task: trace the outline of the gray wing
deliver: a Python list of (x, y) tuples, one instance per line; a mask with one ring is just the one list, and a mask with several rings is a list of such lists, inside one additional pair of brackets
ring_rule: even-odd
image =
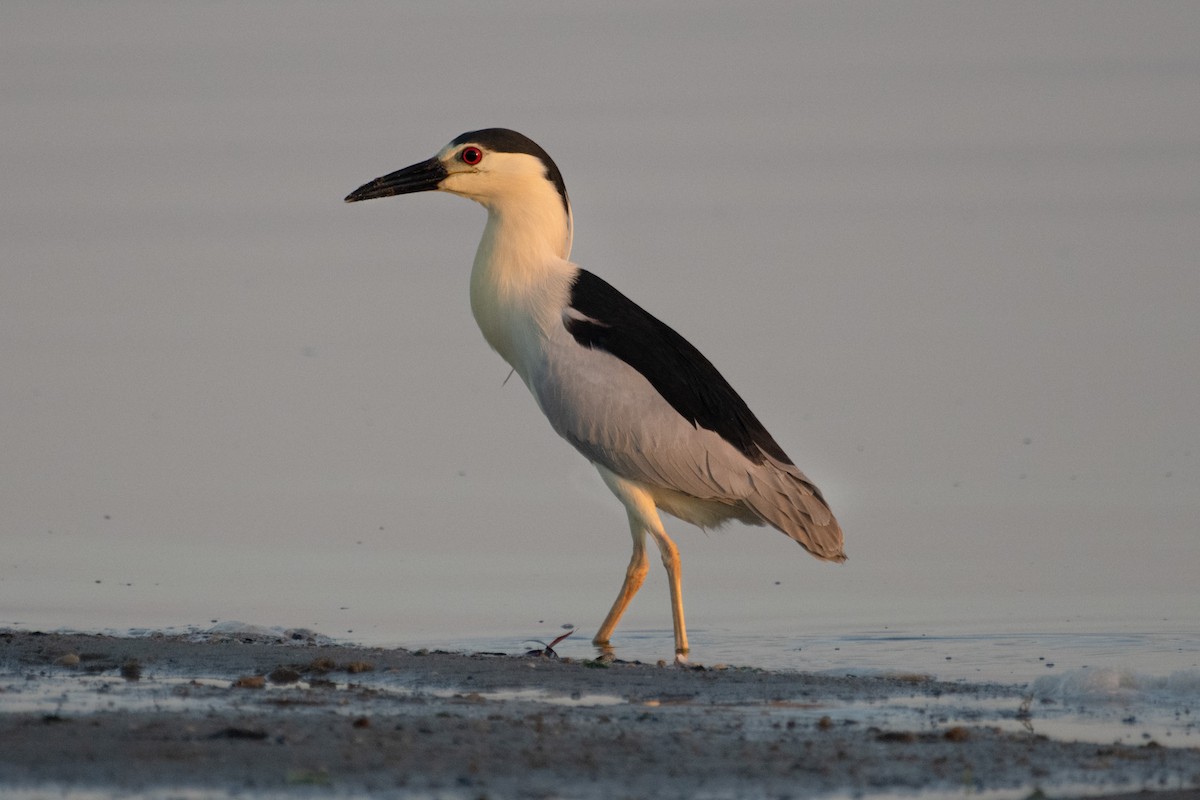
[[(752, 426), (730, 419), (730, 403), (710, 409), (704, 419), (680, 412), (679, 404), (691, 401), (665, 396), (660, 386), (681, 386), (705, 389), (708, 397), (736, 397), (733, 412), (747, 407), (706, 359), (698, 370), (694, 360), (683, 366), (678, 361), (700, 355), (690, 347), (639, 356), (665, 370), (684, 370), (684, 378), (651, 381), (640, 369), (601, 346), (584, 344), (577, 335), (582, 326), (603, 325), (610, 338), (617, 320), (607, 323), (585, 315), (574, 305), (564, 313), (564, 328), (548, 342), (546, 363), (527, 378), (531, 390), (556, 431), (588, 459), (621, 476), (656, 490), (658, 504), (670, 513), (700, 525), (711, 525), (729, 519), (773, 525), (820, 559), (843, 560), (841, 530), (816, 487), (797, 469), (751, 414)], [(748, 439), (727, 433), (756, 427), (762, 432)], [(704, 425), (712, 418), (726, 421), (724, 433)], [(639, 342), (643, 349), (664, 343), (644, 334)], [(693, 387), (696, 380), (708, 381), (707, 386)]]

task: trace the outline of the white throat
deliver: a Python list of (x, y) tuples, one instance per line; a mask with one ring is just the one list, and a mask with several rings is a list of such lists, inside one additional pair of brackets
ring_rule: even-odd
[(488, 207), (488, 219), (476, 253), (470, 283), (470, 295), (473, 314), (487, 342), (526, 380), (535, 359), (543, 352), (543, 341), (553, 325), (561, 325), (561, 311), (566, 302), (576, 269), (568, 260), (572, 242), (572, 220), (559, 195), (544, 183), (534, 192), (510, 192), (499, 198), (472, 197)]

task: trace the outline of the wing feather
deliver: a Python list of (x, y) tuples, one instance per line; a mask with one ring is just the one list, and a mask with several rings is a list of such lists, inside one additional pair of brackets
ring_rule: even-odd
[(773, 525), (820, 559), (843, 560), (841, 530), (817, 489), (796, 467), (719, 372), (683, 338), (595, 276), (582, 270), (562, 316), (563, 330), (547, 344), (547, 363), (528, 380), (531, 389), (556, 431), (593, 462), (652, 489), (661, 509), (699, 525), (714, 525), (729, 519)]

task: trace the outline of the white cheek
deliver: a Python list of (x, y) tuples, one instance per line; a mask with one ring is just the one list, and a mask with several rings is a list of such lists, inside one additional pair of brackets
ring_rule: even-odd
[(452, 172), (439, 185), (439, 190), (473, 198), (477, 196), (478, 184), (478, 178), (474, 173), (461, 170)]
[(464, 176), (462, 172), (458, 171), (453, 171), (453, 166), (447, 176), (440, 185), (440, 188), (451, 190), (456, 190), (461, 188)]

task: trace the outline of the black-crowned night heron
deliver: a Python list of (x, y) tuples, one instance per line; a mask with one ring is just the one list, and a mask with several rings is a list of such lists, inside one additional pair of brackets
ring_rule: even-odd
[(449, 143), (434, 157), (371, 181), (344, 198), (350, 202), (437, 189), (479, 201), (489, 212), (470, 278), (471, 309), (486, 340), (524, 381), (555, 431), (593, 463), (610, 489), (626, 507), (634, 548), (620, 592), (593, 640), (604, 647), (648, 570), (645, 542), (647, 532), (655, 539), (669, 577), (677, 661), (684, 661), (689, 649), (685, 626), (678, 549), (663, 529), (658, 509), (703, 528), (733, 520), (776, 527), (820, 560), (844, 561), (842, 531), (819, 491), (800, 471), (714, 366), (681, 336), (598, 277), (568, 261), (574, 223), (565, 185), (558, 167), (539, 145), (516, 131), (496, 128), (467, 132)]

